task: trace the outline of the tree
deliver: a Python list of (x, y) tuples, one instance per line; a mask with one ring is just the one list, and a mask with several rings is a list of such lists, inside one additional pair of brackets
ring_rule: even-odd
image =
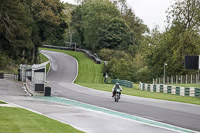
[(67, 25), (64, 19), (64, 15), (62, 11), (62, 9), (64, 9), (63, 5), (58, 1), (60, 0), (35, 0), (32, 4), (32, 11), (34, 15), (34, 19), (38, 27), (39, 37), (40, 37), (43, 44), (63, 45), (63, 38), (64, 40), (63, 34), (65, 30), (66, 27), (67, 29)]
[(19, 0), (11, 1), (13, 0), (3, 0), (0, 4), (1, 9), (0, 16), (0, 41), (1, 45), (0, 50), (5, 54), (4, 56), (8, 57), (11, 62), (11, 60), (18, 63), (25, 63), (30, 61), (28, 54), (30, 52), (29, 49), (33, 48), (33, 43), (31, 39), (31, 29), (29, 26), (29, 18), (22, 3), (21, 4)]
[(115, 18), (111, 20), (110, 19), (109, 23), (102, 28), (104, 29), (99, 28), (98, 42), (97, 49), (107, 48), (114, 49), (124, 49), (124, 50), (128, 49), (129, 45), (133, 44), (133, 36), (128, 26), (124, 20), (120, 18)]

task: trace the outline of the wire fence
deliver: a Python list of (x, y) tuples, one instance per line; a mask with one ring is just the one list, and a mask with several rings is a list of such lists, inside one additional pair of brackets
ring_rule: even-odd
[(164, 78), (165, 77), (159, 78), (154, 78), (153, 80), (153, 84), (187, 84), (200, 83), (200, 76), (198, 72), (197, 74), (185, 75), (179, 75), (171, 76), (167, 76)]

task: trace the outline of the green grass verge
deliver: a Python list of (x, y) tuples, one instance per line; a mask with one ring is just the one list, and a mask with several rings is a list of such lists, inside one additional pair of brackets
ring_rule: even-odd
[(37, 133), (35, 132), (43, 133), (82, 133), (82, 132), (68, 125), (49, 118), (32, 112), (19, 108), (0, 107), (0, 133)]
[(70, 55), (75, 58), (78, 61), (79, 67), (77, 80), (76, 78), (75, 83), (79, 84), (80, 83), (103, 83), (102, 66), (102, 64), (96, 64), (83, 53), (74, 51), (59, 50), (55, 49), (44, 48), (40, 48), (40, 50), (47, 50), (51, 51), (60, 52)]
[(4, 102), (0, 101), (0, 104), (7, 104)]
[[(41, 63), (49, 61), (47, 57), (45, 55), (41, 54), (40, 53), (40, 57)], [(46, 72), (48, 72), (50, 67), (50, 63), (49, 62), (46, 66)]]
[(200, 88), (200, 85), (198, 84), (167, 84), (170, 85), (180, 87), (191, 87)]
[[(103, 77), (101, 72), (102, 70), (102, 65), (100, 65), (96, 64), (85, 55), (83, 53), (71, 51), (59, 50), (43, 48), (40, 49), (47, 50), (65, 53), (70, 55), (74, 57), (79, 63), (79, 70), (78, 77), (75, 82), (76, 83), (83, 86), (95, 89), (100, 90), (111, 92), (112, 90), (113, 85), (111, 84), (103, 84)], [(180, 96), (169, 94), (157, 93), (153, 92), (141, 91), (139, 88), (139, 84), (134, 84), (134, 89), (132, 88), (121, 87), (123, 88), (123, 94), (124, 94), (141, 97), (157, 99), (164, 100), (180, 102), (194, 104), (200, 105), (200, 98), (181, 96)]]
[[(134, 88), (130, 88), (122, 87), (123, 89), (122, 94), (126, 94), (128, 95), (141, 97), (157, 99), (164, 100), (180, 102), (194, 104), (200, 105), (200, 98), (194, 97), (185, 96), (181, 96), (170, 94), (159, 93), (153, 92), (143, 91), (139, 89), (139, 84), (134, 84)], [(100, 90), (111, 92), (113, 85), (111, 84), (97, 84), (89, 83), (91, 84), (85, 83), (80, 83), (80, 85), (95, 89)], [(122, 97), (123, 99), (123, 96)]]

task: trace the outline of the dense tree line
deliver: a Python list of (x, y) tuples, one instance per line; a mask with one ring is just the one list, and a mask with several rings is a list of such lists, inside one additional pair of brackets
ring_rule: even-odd
[(104, 60), (109, 62), (104, 68), (103, 72), (107, 72), (112, 78), (117, 78), (129, 80), (146, 82), (151, 81), (155, 77), (163, 77), (163, 67), (164, 63), (168, 64), (166, 68), (168, 76), (178, 74), (187, 74), (194, 73), (197, 71), (184, 70), (184, 59), (185, 55), (200, 55), (200, 0), (178, 0), (168, 9), (166, 18), (168, 25), (164, 32), (160, 32), (158, 28), (156, 28), (150, 31), (140, 18), (138, 18), (132, 9), (127, 4), (126, 0), (75, 0), (80, 4), (74, 5), (66, 3), (64, 4), (57, 0), (1, 0), (0, 7), (0, 68), (14, 64), (29, 63), (29, 64), (38, 62), (38, 48), (44, 44), (57, 45), (64, 46), (65, 42), (69, 42), (73, 34), (72, 42), (76, 42), (77, 46), (97, 53)]
[(168, 77), (171, 75), (193, 73), (197, 71), (184, 70), (184, 59), (185, 55), (200, 55), (200, 31), (199, 33), (200, 25), (200, 2), (197, 0), (178, 0), (168, 9), (166, 18), (168, 25), (164, 32), (160, 32), (158, 28), (156, 28), (151, 31), (148, 30), (147, 26), (143, 24), (142, 20), (135, 15), (131, 8), (129, 8), (125, 0), (117, 0), (113, 1), (105, 0), (82, 0), (80, 5), (72, 11), (72, 21), (71, 26), (77, 36), (76, 40), (80, 47), (88, 49), (99, 53), (100, 57), (108, 62), (108, 66), (104, 67), (104, 72), (107, 72), (113, 78), (118, 78), (136, 81), (141, 81), (145, 82), (152, 81), (152, 78), (157, 77), (163, 77), (164, 62), (168, 64), (166, 68)]
[(173, 5), (169, 8), (168, 13), (167, 20), (169, 25), (168, 26), (165, 31), (166, 32), (161, 33), (155, 30), (152, 33), (149, 37), (150, 37), (149, 41), (150, 47), (149, 45), (148, 51), (146, 55), (147, 64), (151, 72), (151, 78), (154, 77), (159, 77), (163, 76), (163, 67), (164, 63), (167, 63), (167, 74), (168, 76), (172, 75), (185, 74), (195, 73), (198, 71), (192, 70), (188, 70), (184, 69), (185, 57), (187, 55), (200, 55), (200, 1), (198, 0), (179, 0)]
[(39, 54), (38, 48), (43, 44), (52, 44), (63, 43), (63, 33), (67, 26), (65, 21), (63, 11), (62, 13), (63, 8), (63, 4), (58, 0), (1, 0), (0, 5), (0, 68), (4, 68), (15, 64), (26, 63), (30, 64), (38, 62)]

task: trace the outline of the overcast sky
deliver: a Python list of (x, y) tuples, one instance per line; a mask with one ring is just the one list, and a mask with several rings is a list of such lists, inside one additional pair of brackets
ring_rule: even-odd
[[(163, 30), (166, 25), (166, 23), (164, 22), (166, 19), (166, 11), (175, 0), (127, 0), (128, 5), (132, 8), (136, 15), (137, 16), (143, 20), (144, 24), (145, 24), (151, 29), (155, 28), (156, 25), (158, 25), (161, 31), (162, 30)], [(60, 0), (62, 1), (70, 3), (75, 4), (74, 0)]]

